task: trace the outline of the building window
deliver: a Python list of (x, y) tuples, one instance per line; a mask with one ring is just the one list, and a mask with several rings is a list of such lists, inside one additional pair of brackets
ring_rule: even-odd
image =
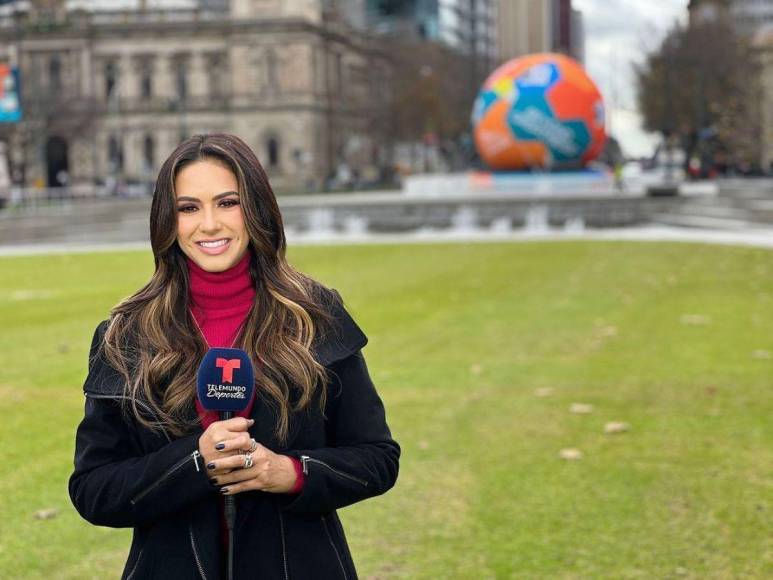
[(279, 139), (275, 135), (271, 135), (266, 140), (266, 151), (268, 163), (268, 168), (275, 169), (279, 167), (280, 159), (280, 152)]
[(117, 135), (111, 135), (109, 138), (108, 147), (108, 151), (109, 173), (118, 173), (123, 171), (123, 148), (120, 139)]
[(185, 60), (181, 58), (176, 60), (175, 65), (175, 80), (176, 90), (179, 101), (185, 101), (188, 95), (187, 72), (187, 68)]
[(151, 98), (153, 93), (152, 78), (152, 66), (151, 62), (147, 61), (142, 63), (140, 71), (140, 94), (142, 99), (147, 100)]
[(108, 62), (105, 66), (105, 94), (107, 99), (109, 100), (117, 95), (118, 71), (116, 63), (112, 62)]
[(209, 87), (209, 92), (210, 96), (217, 99), (223, 97), (228, 94), (226, 83), (228, 75), (227, 64), (227, 55), (224, 53), (212, 53), (206, 58), (207, 68), (210, 80)]
[(151, 135), (145, 135), (143, 142), (143, 163), (145, 172), (148, 173), (152, 172), (154, 165), (155, 150), (155, 146), (153, 138)]
[(55, 90), (61, 90), (62, 83), (61, 74), (61, 61), (58, 56), (53, 56), (49, 61), (49, 85), (50, 89)]

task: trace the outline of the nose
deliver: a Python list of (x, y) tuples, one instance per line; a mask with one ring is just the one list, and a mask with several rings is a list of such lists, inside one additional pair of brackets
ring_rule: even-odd
[(208, 207), (204, 207), (201, 213), (201, 221), (198, 228), (204, 233), (216, 233), (221, 227), (216, 211)]

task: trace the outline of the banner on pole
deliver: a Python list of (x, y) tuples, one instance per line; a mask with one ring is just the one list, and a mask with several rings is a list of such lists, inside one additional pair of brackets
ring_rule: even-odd
[(17, 123), (21, 121), (22, 117), (21, 103), (19, 85), (19, 73), (17, 67), (11, 67), (6, 64), (0, 64), (0, 123)]

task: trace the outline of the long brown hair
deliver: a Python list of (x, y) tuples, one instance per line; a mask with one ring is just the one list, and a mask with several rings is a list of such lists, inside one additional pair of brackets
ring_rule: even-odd
[[(178, 436), (187, 433), (197, 422), (191, 419), (190, 408), (194, 403), (197, 365), (208, 348), (196, 326), (189, 308), (189, 283), (186, 257), (177, 242), (177, 219), (175, 179), (179, 171), (188, 164), (207, 159), (223, 162), (237, 177), (241, 207), (250, 242), (250, 273), (256, 291), (255, 299), (236, 344), (248, 352), (254, 363), (257, 393), (278, 409), (275, 437), (283, 443), (288, 438), (290, 413), (308, 407), (318, 387), (320, 408), (324, 408), (327, 379), (324, 367), (312, 356), (312, 343), (319, 333), (324, 334), (332, 321), (327, 309), (331, 294), (324, 286), (292, 268), (285, 259), (286, 243), (281, 213), (264, 169), (251, 149), (238, 137), (226, 134), (196, 135), (182, 142), (162, 165), (155, 185), (150, 216), (151, 243), (155, 261), (155, 271), (147, 285), (112, 309), (104, 344), (107, 361), (125, 377), (128, 408), (141, 423), (152, 429), (163, 429)], [(291, 389), (298, 389), (296, 402), (291, 404)], [(147, 404), (153, 410), (152, 417), (141, 409)]]

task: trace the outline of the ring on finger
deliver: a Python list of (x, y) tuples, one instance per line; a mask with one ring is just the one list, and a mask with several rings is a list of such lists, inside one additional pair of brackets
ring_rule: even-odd
[(244, 464), (243, 469), (248, 469), (252, 467), (253, 465), (253, 459), (251, 454), (248, 453), (244, 455)]
[(256, 440), (255, 439), (251, 439), (251, 444), (248, 452), (250, 453), (254, 452), (257, 448), (258, 444)]

